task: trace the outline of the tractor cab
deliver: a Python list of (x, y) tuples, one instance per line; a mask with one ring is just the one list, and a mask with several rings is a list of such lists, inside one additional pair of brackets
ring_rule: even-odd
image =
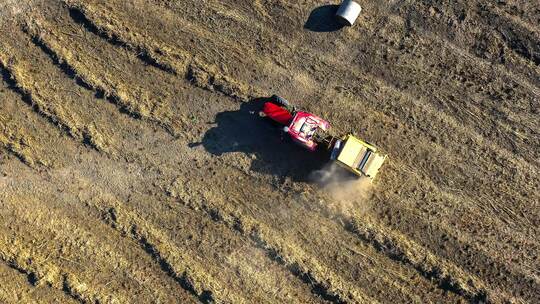
[(330, 124), (326, 121), (315, 115), (305, 112), (297, 112), (287, 128), (283, 128), (291, 137), (295, 142), (303, 146), (311, 151), (315, 151), (317, 146), (317, 142), (314, 138), (318, 130), (320, 129), (324, 131), (328, 130), (330, 128)]

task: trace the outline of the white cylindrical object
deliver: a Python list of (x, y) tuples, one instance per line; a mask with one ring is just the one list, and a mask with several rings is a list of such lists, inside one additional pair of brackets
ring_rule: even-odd
[(342, 23), (349, 26), (352, 26), (355, 22), (361, 12), (361, 6), (357, 3), (355, 1), (349, 0), (344, 0), (340, 6), (336, 14), (336, 16), (339, 20)]

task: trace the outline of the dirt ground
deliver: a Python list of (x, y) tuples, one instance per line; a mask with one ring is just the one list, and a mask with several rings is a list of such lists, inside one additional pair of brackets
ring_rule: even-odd
[[(343, 28), (333, 19), (337, 1), (285, 0), (33, 0), (19, 1), (7, 0), (0, 3), (0, 177), (0, 303), (540, 303), (540, 3), (518, 0), (359, 1), (364, 9), (355, 26)], [(312, 154), (282, 139), (278, 130), (258, 115), (262, 102), (272, 94), (282, 95), (297, 105), (330, 121), (334, 135), (351, 132), (379, 146), (389, 157), (373, 184), (363, 180), (322, 187), (313, 176), (332, 175), (335, 171), (320, 154)]]

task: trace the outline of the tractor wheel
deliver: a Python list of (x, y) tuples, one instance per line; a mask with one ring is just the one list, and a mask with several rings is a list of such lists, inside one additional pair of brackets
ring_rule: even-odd
[(295, 107), (289, 103), (286, 99), (277, 95), (272, 95), (270, 99), (272, 100), (270, 101), (286, 109), (290, 112), (292, 113), (295, 112)]
[(281, 97), (276, 95), (272, 95), (271, 100), (274, 103), (278, 105), (286, 108), (290, 107), (290, 103), (285, 99)]

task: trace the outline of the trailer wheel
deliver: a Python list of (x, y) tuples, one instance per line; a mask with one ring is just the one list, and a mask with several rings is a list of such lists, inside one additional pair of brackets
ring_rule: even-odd
[(336, 160), (340, 151), (342, 142), (342, 140), (337, 140), (332, 150), (330, 158), (332, 160)]

